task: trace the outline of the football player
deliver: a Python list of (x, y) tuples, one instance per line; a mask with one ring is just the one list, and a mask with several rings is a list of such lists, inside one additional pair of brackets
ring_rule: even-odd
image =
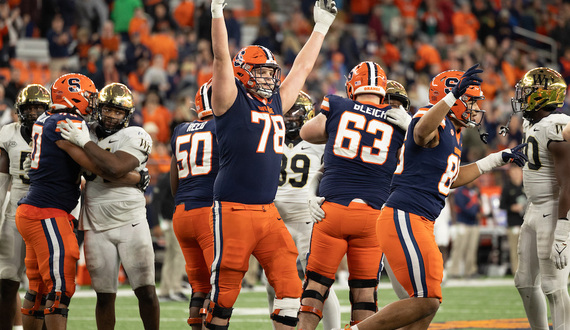
[[(43, 86), (36, 84), (31, 84), (23, 88), (16, 97), (15, 107), (18, 118), (18, 122), (13, 123), (3, 126), (0, 132), (0, 205), (4, 205), (4, 201), (7, 195), (8, 189), (11, 185), (5, 218), (0, 231), (0, 293), (0, 311), (0, 329), (12, 329), (12, 324), (16, 318), (21, 319), (16, 315), (18, 294), (18, 289), (25, 270), (25, 247), (24, 242), (16, 227), (15, 216), (18, 201), (27, 193), (30, 181), (25, 173), (23, 163), (31, 151), (32, 127), (37, 118), (49, 108), (51, 102), (49, 91)], [(43, 322), (43, 315), (38, 314), (38, 318), (33, 320), (34, 325), (26, 324), (34, 329), (41, 329)]]
[(570, 116), (562, 113), (553, 113), (557, 108), (562, 107), (566, 94), (567, 86), (562, 76), (553, 69), (541, 67), (528, 71), (515, 87), (515, 95), (512, 99), (513, 112), (522, 112), (524, 141), (529, 145), (524, 149), (529, 159), (523, 170), (523, 184), (528, 203), (520, 233), (518, 253), (519, 257), (519, 265), (515, 275), (515, 285), (520, 293), (527, 316), (532, 329), (549, 329), (545, 294), (548, 300), (554, 329), (570, 329), (570, 300), (567, 284), (570, 268), (566, 266), (570, 255), (567, 248), (569, 243), (570, 223), (568, 219), (570, 215), (570, 177), (567, 173), (570, 166), (570, 142), (562, 136), (563, 128), (570, 123)]
[[(92, 81), (86, 76), (72, 72), (56, 79), (51, 88), (51, 109), (40, 116), (32, 128), (32, 138), (31, 167), (29, 171), (30, 187), (26, 196), (20, 200), (16, 213), (16, 225), (26, 244), (26, 273), (29, 280), (29, 288), (23, 303), (24, 322), (28, 319), (41, 316), (42, 312), (39, 308), (43, 299), (47, 299), (43, 312), (47, 329), (65, 329), (67, 325), (68, 306), (75, 291), (76, 262), (79, 257), (79, 248), (72, 224), (73, 217), (70, 213), (78, 203), (81, 166), (110, 180), (133, 185), (143, 183), (145, 177), (136, 172), (130, 172), (121, 176), (116, 172), (110, 171), (107, 164), (99, 165), (89, 160), (84, 151), (64, 139), (63, 127), (68, 121), (86, 130), (85, 118), (91, 113), (97, 91)], [(42, 298), (46, 293), (48, 298)]]
[(337, 13), (336, 5), (333, 0), (318, 0), (314, 7), (315, 26), (313, 32), (297, 56), (287, 77), (281, 82), (281, 70), (273, 54), (265, 47), (252, 45), (242, 48), (232, 61), (229, 52), (227, 32), (223, 16), (224, 0), (211, 0), (213, 57), (212, 104), (220, 153), (220, 168), (214, 186), (214, 198), (212, 227), (214, 235), (214, 259), (211, 269), (212, 294), (206, 322), (207, 327), (213, 329), (225, 329), (228, 325), (234, 303), (238, 296), (243, 276), (247, 269), (250, 255), (254, 255), (264, 269), (270, 284), (275, 290), (274, 310), (271, 316), (275, 329), (292, 329), (296, 326), (299, 301), (302, 289), (296, 266), (297, 250), (273, 203), (278, 184), (285, 132), (283, 114), (291, 109), (317, 58), (325, 36)]
[(453, 70), (443, 72), (435, 76), (430, 85), (429, 95), (430, 105), (420, 109), (414, 116), (406, 134), (406, 138), (391, 185), (390, 194), (380, 214), (376, 228), (380, 246), (400, 283), (407, 291), (410, 297), (392, 303), (351, 329), (369, 330), (374, 329), (394, 329), (410, 325), (415, 329), (427, 329), (441, 302), (441, 285), (443, 274), (443, 260), (434, 237), (434, 222), (444, 206), (446, 197), (451, 189), (472, 181), (484, 173), (510, 162), (523, 166), (527, 158), (521, 151), (523, 145), (493, 153), (471, 164), (460, 166), (462, 145), (461, 132), (464, 127), (478, 127), (485, 112), (476, 103), (484, 97), (480, 87), (482, 79), (477, 75), (482, 72), (475, 64), (465, 72)]
[(387, 85), (386, 92), (385, 103), (390, 105), (393, 108), (397, 108), (401, 106), (406, 112), (410, 113), (410, 101), (404, 86), (400, 83), (394, 80), (387, 80)]
[[(281, 166), (279, 185), (275, 199), (275, 205), (294, 241), (298, 251), (298, 258), (304, 273), (308, 253), (313, 222), (307, 204), (308, 190), (313, 179), (321, 167), (324, 150), (324, 145), (312, 144), (301, 139), (299, 134), (301, 128), (305, 122), (315, 116), (315, 111), (313, 102), (309, 95), (301, 90), (292, 109), (284, 115), (285, 128), (286, 130), (284, 151)], [(340, 327), (340, 304), (332, 288), (323, 308), (323, 329), (330, 329)], [(276, 294), (270, 285), (266, 283), (270, 312), (273, 312), (273, 301)]]
[(209, 82), (202, 85), (196, 94), (195, 101), (195, 108), (198, 115), (198, 120), (181, 124), (176, 127), (171, 138), (171, 147), (173, 151), (170, 174), (171, 190), (175, 198), (176, 208), (173, 217), (173, 229), (181, 247), (186, 263), (186, 271), (192, 288), (192, 292), (187, 323), (195, 330), (201, 329), (209, 303), (207, 296), (211, 289), (210, 278), (210, 269), (213, 259), (213, 237), (209, 223), (210, 210), (213, 202), (213, 188), (219, 165), (219, 155), (216, 131), (211, 104), (211, 86)]
[[(387, 86), (385, 71), (375, 62), (361, 62), (350, 71), (346, 83), (347, 98), (333, 95), (326, 95), (321, 106), (321, 113), (303, 126), (301, 136), (304, 140), (314, 143), (326, 143), (324, 157), (324, 172), (318, 188), (318, 200), (315, 204), (313, 198), (309, 199), (310, 205), (322, 204), (322, 219), (316, 219), (313, 228), (299, 316), (299, 329), (315, 329), (322, 316), (323, 304), (335, 279), (336, 270), (346, 253), (348, 265), (351, 309), (351, 324), (356, 324), (377, 311), (377, 288), (382, 254), (376, 236), (376, 222), (381, 208), (388, 195), (391, 178), (397, 164), (397, 154), (403, 143), (406, 128), (411, 118), (404, 109), (391, 107), (383, 104)], [(394, 121), (394, 116), (402, 120)]]
[[(122, 186), (87, 171), (80, 218), (79, 228), (85, 232), (85, 257), (93, 288), (97, 295), (96, 312), (96, 321), (99, 328), (113, 328), (115, 324), (115, 302), (118, 285), (119, 264), (122, 264), (139, 303), (139, 313), (145, 329), (159, 329), (159, 304), (155, 288), (154, 254), (151, 235), (146, 215), (144, 191), (133, 186)], [(98, 93), (95, 115), (96, 122), (92, 125), (90, 130), (79, 129), (70, 122), (62, 125), (63, 137), (82, 148), (92, 162), (119, 177), (131, 171), (143, 171), (152, 147), (152, 140), (149, 134), (140, 127), (128, 127), (129, 120), (135, 111), (132, 92), (122, 83), (112, 83), (103, 87)]]

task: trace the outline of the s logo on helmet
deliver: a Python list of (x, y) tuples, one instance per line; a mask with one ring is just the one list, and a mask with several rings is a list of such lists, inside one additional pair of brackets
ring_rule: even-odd
[(69, 84), (68, 90), (71, 92), (80, 92), (81, 90), (80, 80), (77, 78), (72, 78), (68, 79), (68, 86)]
[(235, 58), (233, 65), (236, 67), (240, 67), (244, 62), (244, 58), (243, 57), (245, 54), (245, 49), (242, 49), (237, 55)]
[(455, 77), (450, 77), (446, 79), (444, 85), (445, 83), (446, 89), (445, 87), (444, 91), (446, 94), (450, 93), (452, 88), (456, 86), (459, 81), (459, 79)]

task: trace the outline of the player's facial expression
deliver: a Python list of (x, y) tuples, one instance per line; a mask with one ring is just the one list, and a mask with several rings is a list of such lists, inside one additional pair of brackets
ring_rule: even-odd
[(33, 104), (29, 105), (24, 105), (21, 110), (24, 117), (29, 121), (35, 122), (40, 115), (45, 111), (45, 107), (41, 105)]
[(101, 115), (103, 123), (105, 127), (105, 128), (110, 129), (114, 128), (125, 118), (126, 114), (124, 110), (119, 109), (112, 107), (107, 106), (103, 106), (101, 110)]
[(259, 86), (265, 89), (272, 90), (273, 90), (274, 86), (273, 78), (275, 74), (275, 68), (265, 67), (258, 67), (253, 70), (253, 72), (254, 76), (258, 79), (258, 83), (262, 86)]
[(398, 107), (403, 106), (403, 103), (401, 101), (394, 99), (391, 98), (389, 101), (389, 105), (393, 108), (400, 108)]

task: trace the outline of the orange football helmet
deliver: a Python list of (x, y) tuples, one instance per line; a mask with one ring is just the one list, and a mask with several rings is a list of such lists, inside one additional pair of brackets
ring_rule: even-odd
[[(253, 45), (242, 48), (235, 56), (233, 60), (234, 70), (235, 75), (244, 85), (247, 89), (260, 96), (265, 98), (269, 98), (277, 91), (280, 84), (281, 70), (275, 59), (271, 51), (264, 47), (257, 45)], [(270, 76), (262, 76), (259, 68), (268, 68), (272, 70)]]
[(350, 99), (355, 100), (357, 94), (376, 94), (381, 96), (382, 101), (386, 93), (387, 81), (386, 75), (381, 66), (376, 63), (370, 61), (366, 61), (360, 63), (353, 68), (346, 79), (346, 89), (347, 95)]
[(197, 113), (199, 119), (202, 119), (213, 114), (213, 111), (211, 105), (211, 79), (202, 85), (198, 90), (195, 97), (195, 109)]
[(92, 80), (82, 74), (76, 73), (71, 73), (60, 76), (54, 83), (51, 88), (52, 110), (56, 112), (75, 112), (83, 116), (88, 115), (92, 112), (97, 94), (97, 90)]
[[(485, 99), (480, 86), (473, 85), (468, 87), (464, 95), (459, 98), (451, 108), (448, 114), (451, 118), (454, 118), (460, 122), (466, 127), (474, 127), (479, 126), (483, 119), (485, 110), (477, 109), (473, 109), (473, 103)], [(429, 93), (429, 100), (431, 104), (435, 104), (445, 97), (460, 80), (464, 72), (457, 70), (449, 70), (440, 73), (433, 78), (430, 84)], [(472, 120), (476, 112), (481, 113), (479, 121)]]

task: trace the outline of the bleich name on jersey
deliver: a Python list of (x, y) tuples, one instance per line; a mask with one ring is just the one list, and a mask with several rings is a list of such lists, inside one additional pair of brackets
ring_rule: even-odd
[(381, 109), (371, 108), (365, 105), (355, 104), (354, 105), (353, 109), (370, 115), (381, 118), (386, 119), (386, 111), (385, 109)]
[(199, 130), (203, 129), (207, 122), (201, 122), (199, 123), (191, 123), (188, 127), (186, 131), (188, 132), (191, 131)]

